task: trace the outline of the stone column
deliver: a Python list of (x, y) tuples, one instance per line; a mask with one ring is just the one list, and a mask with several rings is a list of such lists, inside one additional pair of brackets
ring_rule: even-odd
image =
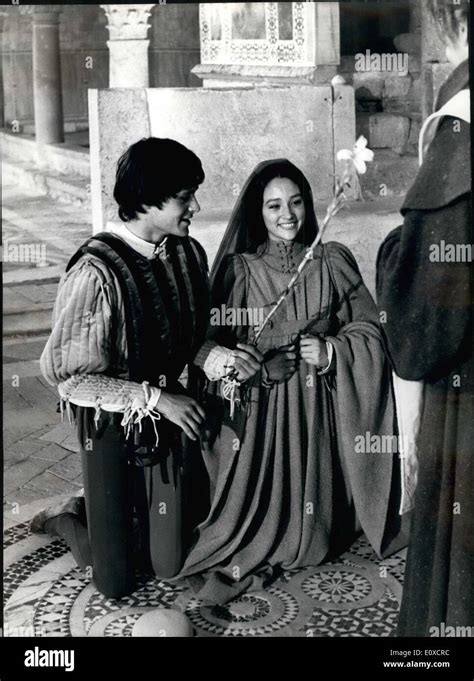
[(36, 140), (38, 144), (45, 144), (60, 143), (64, 141), (61, 71), (59, 36), (59, 20), (61, 7), (44, 5), (33, 7), (33, 79), (35, 128)]
[(149, 87), (149, 79), (148, 50), (150, 40), (146, 38), (149, 27), (148, 21), (154, 4), (135, 5), (131, 4), (121, 5), (101, 5), (105, 12), (108, 20), (109, 39), (107, 43), (109, 50), (109, 88), (132, 87)]
[(4, 19), (7, 15), (7, 13), (3, 11), (0, 11), (0, 48), (2, 55), (2, 63), (0, 66), (0, 128), (3, 128), (5, 123), (4, 110), (5, 103), (4, 98), (3, 73), (3, 62), (4, 64), (3, 55), (4, 46), (3, 43), (3, 29)]
[(455, 67), (447, 61), (446, 53), (446, 49), (425, 3), (421, 3), (421, 12), (422, 50), (421, 56), (422, 60), (422, 115), (424, 119), (431, 114), (434, 110), (438, 93), (441, 86), (449, 76)]

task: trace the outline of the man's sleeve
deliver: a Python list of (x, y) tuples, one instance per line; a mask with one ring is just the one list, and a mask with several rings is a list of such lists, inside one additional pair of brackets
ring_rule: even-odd
[(104, 278), (103, 274), (91, 259), (84, 258), (75, 268), (65, 274), (60, 284), (52, 318), (52, 331), (40, 359), (40, 367), (43, 375), (50, 384), (56, 385), (77, 374), (103, 373), (109, 368), (111, 345), (112, 302), (114, 294), (113, 285)]

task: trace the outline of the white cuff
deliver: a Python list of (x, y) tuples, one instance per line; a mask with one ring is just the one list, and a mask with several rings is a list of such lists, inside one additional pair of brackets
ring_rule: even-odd
[(155, 410), (158, 403), (160, 399), (162, 392), (161, 388), (156, 387), (151, 385), (150, 390), (151, 394), (150, 398), (147, 403), (146, 408), (150, 410)]
[(231, 349), (218, 345), (213, 341), (206, 341), (198, 352), (195, 358), (194, 363), (202, 369), (210, 381), (216, 381), (228, 374), (229, 368), (233, 366), (235, 362), (235, 358)]
[(328, 362), (326, 366), (318, 371), (318, 375), (322, 375), (328, 372), (331, 366), (332, 361), (333, 357), (334, 349), (333, 345), (328, 341), (326, 341), (326, 345), (328, 357)]

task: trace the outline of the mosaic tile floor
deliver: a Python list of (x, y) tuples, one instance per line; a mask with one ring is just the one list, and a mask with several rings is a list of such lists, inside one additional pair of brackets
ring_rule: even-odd
[(9, 636), (98, 636), (125, 637), (132, 636), (133, 627), (142, 615), (155, 608), (176, 608), (185, 612), (193, 624), (196, 636), (354, 637), (385, 637), (394, 635), (401, 596), (405, 556), (405, 549), (382, 561), (378, 559), (364, 538), (360, 538), (338, 561), (313, 568), (286, 572), (266, 590), (245, 595), (225, 606), (208, 607), (192, 596), (185, 586), (178, 586), (144, 576), (139, 576), (139, 588), (131, 596), (116, 601), (105, 598), (94, 588), (85, 572), (76, 567), (73, 559), (63, 541), (30, 534), (26, 521), (4, 531), (4, 635)]

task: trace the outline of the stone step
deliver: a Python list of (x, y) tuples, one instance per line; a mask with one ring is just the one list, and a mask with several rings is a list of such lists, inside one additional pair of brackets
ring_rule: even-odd
[(67, 143), (57, 144), (50, 144), (38, 147), (33, 136), (11, 133), (5, 130), (0, 130), (0, 137), (2, 154), (14, 159), (18, 159), (49, 171), (69, 175), (77, 175), (89, 181), (90, 175), (90, 159), (88, 149), (84, 146)]
[(52, 302), (43, 304), (38, 304), (28, 309), (4, 309), (3, 314), (3, 337), (22, 336), (35, 336), (45, 334), (51, 332), (51, 319), (53, 306)]
[(80, 207), (90, 210), (90, 196), (88, 190), (89, 182), (87, 178), (72, 174), (62, 174), (49, 170), (39, 169), (32, 162), (15, 160), (4, 154), (2, 160), (2, 168), (3, 182), (17, 184), (29, 190), (50, 196), (54, 200)]
[(47, 334), (51, 331), (51, 322), (54, 303), (56, 296), (59, 277), (54, 277), (50, 279), (38, 281), (32, 280), (26, 281), (20, 284), (4, 285), (3, 290), (3, 338), (18, 337), (29, 337)]

